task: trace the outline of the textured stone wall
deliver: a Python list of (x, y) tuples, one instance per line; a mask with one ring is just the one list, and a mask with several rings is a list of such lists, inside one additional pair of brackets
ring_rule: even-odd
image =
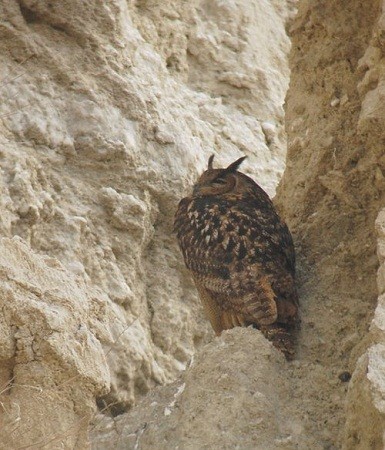
[[(183, 391), (160, 391), (151, 398), (153, 402), (134, 409), (126, 419), (123, 415), (116, 424), (118, 432), (108, 423), (98, 437), (121, 436), (122, 440), (149, 449), (156, 433), (174, 447), (181, 442), (188, 448), (196, 443), (209, 442), (211, 447), (257, 449), (383, 449), (385, 428), (384, 389), (385, 358), (384, 291), (384, 216), (385, 194), (384, 137), (384, 5), (378, 1), (361, 1), (341, 2), (330, 0), (315, 2), (304, 0), (298, 2), (298, 14), (288, 27), (292, 42), (290, 59), (291, 79), (286, 102), (286, 128), (288, 136), (287, 166), (275, 200), (290, 226), (295, 238), (298, 262), (298, 280), (301, 303), (302, 324), (296, 361), (278, 367), (275, 353), (268, 357), (268, 367), (273, 366), (273, 374), (264, 374), (255, 384), (257, 391), (267, 399), (262, 416), (266, 426), (262, 432), (256, 420), (244, 418), (243, 404), (257, 418), (261, 418), (260, 404), (256, 401), (251, 405), (241, 396), (247, 383), (242, 376), (251, 381), (267, 361), (257, 334), (249, 334), (258, 362), (251, 357), (244, 365), (239, 362), (240, 354), (251, 350), (235, 329), (210, 345), (211, 358), (195, 361), (182, 377)], [(230, 376), (238, 363), (240, 382), (221, 391), (218, 380), (203, 400), (190, 391), (197, 373), (203, 382), (202, 363), (206, 372), (216, 374), (216, 357), (231, 335), (240, 346), (226, 352), (226, 362), (221, 364), (224, 377)], [(218, 408), (215, 418), (210, 416), (211, 403), (225, 405), (227, 397), (239, 395), (243, 406)], [(202, 435), (197, 436), (189, 426), (201, 416), (206, 418), (205, 424), (197, 426)], [(215, 441), (205, 441), (206, 429), (215, 430)], [(268, 416), (278, 394), (275, 417)], [(221, 433), (221, 425), (231, 417), (226, 433)], [(257, 428), (261, 441), (253, 440), (253, 430)], [(268, 391), (264, 391), (266, 375), (271, 380)], [(170, 414), (160, 413), (173, 401)], [(149, 417), (149, 411), (153, 411), (151, 424)]]
[[(304, 383), (316, 388), (309, 390), (309, 413), (323, 423), (321, 428), (315, 420), (310, 430), (332, 448), (357, 449), (383, 449), (385, 425), (383, 411), (384, 379), (382, 296), (375, 311), (378, 293), (376, 279), (378, 263), (375, 224), (378, 213), (385, 204), (384, 127), (385, 118), (383, 105), (384, 87), (384, 5), (378, 1), (353, 1), (346, 5), (332, 0), (318, 2), (300, 1), (298, 14), (292, 25), (291, 81), (287, 99), (286, 128), (288, 135), (288, 161), (277, 199), (296, 237), (300, 262), (300, 275), (302, 306), (302, 333), (301, 358), (310, 361), (312, 370), (304, 374)], [(380, 269), (378, 280), (379, 293), (383, 295), (383, 214), (378, 217)], [(344, 371), (354, 374), (348, 386), (338, 381)]]
[[(383, 449), (385, 428), (384, 239), (385, 174), (384, 141), (384, 5), (379, 1), (252, 1), (179, 1), (67, 0), (63, 2), (11, 0), (0, 4), (0, 327), (0, 447), (87, 448), (90, 428), (93, 448), (238, 448), (247, 449)], [(249, 157), (243, 169), (273, 195), (284, 168), (285, 144), (283, 105), (290, 72), (286, 58), (290, 47), (285, 24), (292, 39), (290, 85), (286, 100), (287, 166), (275, 200), (293, 233), (297, 250), (302, 319), (297, 359), (288, 364), (256, 330), (231, 330), (216, 339), (203, 316), (196, 292), (185, 270), (172, 233), (172, 215), (178, 200), (187, 192), (213, 152), (218, 164), (226, 164), (244, 154)], [(295, 3), (299, 14), (292, 18)]]
[(59, 1), (9, 0), (0, 4), (0, 234), (3, 239), (0, 244), (0, 374), (0, 420), (8, 428), (1, 438), (8, 448), (31, 444), (56, 448), (85, 448), (87, 424), (94, 412), (95, 398), (102, 414), (118, 416), (154, 387), (173, 381), (190, 360), (196, 349), (213, 338), (172, 236), (172, 216), (177, 203), (203, 169), (210, 154), (215, 152), (217, 164), (226, 164), (244, 154), (249, 157), (244, 169), (272, 195), (284, 168), (285, 142), (282, 107), (288, 81), (287, 53), (290, 45), (283, 24), (291, 12), (282, 2), (216, 1), (175, 1), (73, 0)]

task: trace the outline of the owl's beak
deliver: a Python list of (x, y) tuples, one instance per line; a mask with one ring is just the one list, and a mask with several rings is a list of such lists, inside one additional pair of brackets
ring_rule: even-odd
[(199, 186), (195, 185), (194, 184), (193, 191), (193, 195), (197, 195), (199, 192)]

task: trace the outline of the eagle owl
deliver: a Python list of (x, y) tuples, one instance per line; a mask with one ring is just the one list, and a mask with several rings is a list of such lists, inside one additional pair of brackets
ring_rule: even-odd
[(295, 256), (292, 238), (287, 226), (279, 217), (268, 195), (249, 177), (237, 170), (245, 157), (240, 158), (226, 168), (213, 169), (213, 154), (208, 160), (208, 168), (199, 178), (193, 189), (192, 195), (181, 200), (176, 213), (174, 227), (186, 266), (190, 270), (206, 313), (216, 334), (236, 326), (254, 325), (290, 360), (294, 355), (294, 340), (293, 333), (299, 323), (298, 312), (298, 298), (295, 283)]

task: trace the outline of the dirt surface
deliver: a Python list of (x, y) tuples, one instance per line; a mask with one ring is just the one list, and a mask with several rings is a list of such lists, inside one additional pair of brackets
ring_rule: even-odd
[[(300, 342), (298, 368), (293, 371), (293, 381), (302, 398), (304, 421), (307, 433), (316, 436), (321, 448), (383, 448), (382, 439), (371, 441), (370, 434), (380, 423), (373, 419), (372, 424), (359, 432), (348, 424), (348, 430), (343, 431), (348, 409), (348, 423), (352, 416), (373, 417), (370, 395), (366, 402), (359, 401), (364, 395), (355, 391), (360, 389), (358, 379), (365, 385), (365, 365), (361, 359), (347, 396), (348, 383), (341, 382), (339, 376), (345, 371), (353, 373), (358, 358), (372, 339), (368, 332), (377, 302), (376, 272), (377, 268), (375, 221), (380, 208), (384, 203), (385, 181), (382, 162), (383, 127), (384, 115), (369, 118), (367, 104), (377, 86), (373, 74), (370, 85), (366, 80), (369, 71), (381, 59), (377, 36), (382, 25), (379, 2), (349, 1), (349, 8), (342, 8), (337, 1), (299, 2), (299, 14), (291, 25), (292, 51), (290, 61), (292, 72), (286, 104), (286, 128), (288, 135), (288, 156), (287, 167), (277, 195), (277, 201), (294, 233), (297, 246), (302, 317), (302, 338)], [(377, 54), (377, 62), (372, 55)], [(370, 391), (367, 385), (363, 390)], [(354, 439), (347, 437), (356, 434)]]

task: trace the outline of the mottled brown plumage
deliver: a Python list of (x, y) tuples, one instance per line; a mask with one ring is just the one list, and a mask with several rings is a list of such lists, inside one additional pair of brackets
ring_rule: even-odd
[(225, 169), (216, 169), (212, 168), (213, 156), (209, 159), (208, 169), (203, 173), (194, 187), (192, 195), (181, 200), (175, 216), (175, 230), (186, 265), (191, 272), (207, 315), (216, 334), (235, 326), (255, 325), (279, 349), (290, 359), (294, 353), (293, 331), (298, 323), (298, 299), (295, 284), (295, 258), (292, 238), (286, 225), (279, 217), (268, 195), (249, 177), (236, 170), (245, 158), (240, 158)]

